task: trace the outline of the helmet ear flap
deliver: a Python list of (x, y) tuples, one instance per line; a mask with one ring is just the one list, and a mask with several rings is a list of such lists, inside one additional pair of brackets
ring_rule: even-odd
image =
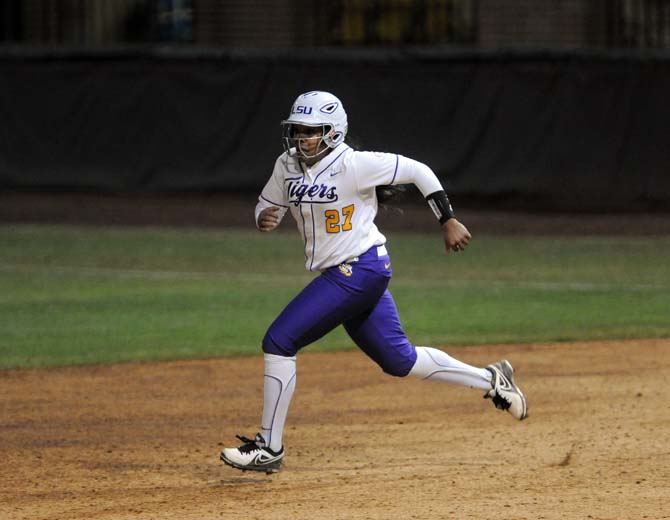
[(335, 129), (331, 124), (330, 127), (324, 134), (324, 141), (329, 147), (333, 148), (341, 143), (344, 139), (344, 133)]
[(336, 132), (330, 132), (324, 137), (322, 141), (326, 144), (326, 146), (330, 148), (334, 148), (339, 142), (338, 140), (341, 136), (341, 134)]

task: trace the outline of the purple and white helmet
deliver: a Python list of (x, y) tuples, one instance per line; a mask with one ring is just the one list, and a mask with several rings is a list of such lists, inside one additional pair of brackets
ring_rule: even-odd
[(322, 154), (329, 148), (335, 148), (344, 141), (348, 129), (347, 116), (341, 101), (331, 93), (320, 91), (312, 91), (299, 95), (293, 104), (288, 118), (281, 123), (284, 149), (291, 155), (299, 151), (303, 156), (307, 157), (302, 151), (294, 138), (293, 125), (299, 125), (322, 129), (322, 136), (319, 144), (323, 143), (325, 147), (318, 146), (319, 152), (314, 157)]

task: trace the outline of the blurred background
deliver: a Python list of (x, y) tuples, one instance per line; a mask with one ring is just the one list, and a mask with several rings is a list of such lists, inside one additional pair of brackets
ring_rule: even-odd
[[(378, 220), (391, 245), (394, 262), (393, 290), (406, 326), (417, 344), (460, 345), (670, 336), (670, 0), (238, 0), (2, 0), (0, 12), (0, 367), (255, 354), (267, 324), (313, 275), (303, 270), (303, 246), (290, 218), (272, 235), (256, 233), (252, 211), (282, 149), (280, 125), (298, 94), (315, 89), (332, 91), (343, 101), (349, 116), (349, 136), (355, 148), (399, 153), (429, 164), (444, 183), (459, 217), (476, 237), (466, 255), (445, 256), (434, 217), (416, 190), (379, 212)], [(319, 349), (353, 348), (340, 329), (323, 340)]]
[(667, 211), (670, 207), (670, 100), (670, 0), (334, 0), (327, 2), (298, 0), (5, 0), (0, 3), (0, 202), (0, 218), (15, 218), (17, 204), (36, 208), (35, 200), (16, 195), (86, 193), (110, 197), (257, 193), (264, 184), (281, 149), (279, 125), (299, 92), (316, 89), (332, 91), (342, 99), (348, 112), (352, 141), (358, 148), (399, 153), (429, 163), (461, 206), (525, 210), (612, 212)]
[(335, 0), (324, 3), (305, 0), (3, 0), (2, 5), (0, 35), (3, 42), (24, 45), (73, 45), (97, 48), (103, 46), (133, 43), (154, 44), (164, 42), (203, 46), (282, 48), (323, 46), (416, 45), (459, 45), (479, 49), (486, 48), (495, 49), (508, 45), (540, 48), (661, 49), (670, 47), (670, 4), (663, 0)]

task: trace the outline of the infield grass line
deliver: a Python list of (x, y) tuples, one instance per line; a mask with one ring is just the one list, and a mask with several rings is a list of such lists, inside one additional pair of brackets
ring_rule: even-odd
[[(117, 278), (170, 280), (206, 280), (214, 278), (229, 279), (251, 282), (264, 282), (269, 280), (290, 281), (309, 281), (319, 273), (288, 274), (257, 272), (244, 273), (219, 271), (178, 271), (95, 267), (69, 265), (67, 266), (52, 265), (48, 266), (24, 264), (0, 264), (0, 271), (22, 273), (55, 273), (75, 275), (102, 276)], [(670, 289), (670, 284), (650, 283), (633, 283), (621, 282), (617, 283), (597, 282), (553, 282), (526, 280), (518, 281), (490, 279), (485, 281), (469, 280), (421, 280), (414, 279), (409, 282), (413, 286), (470, 287), (490, 287), (555, 291), (574, 291), (578, 292), (615, 290), (632, 290), (637, 291)], [(403, 280), (393, 278), (392, 285), (403, 285)]]

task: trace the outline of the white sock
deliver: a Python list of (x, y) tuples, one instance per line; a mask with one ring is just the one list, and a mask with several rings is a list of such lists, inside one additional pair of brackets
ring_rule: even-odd
[(276, 452), (282, 448), (282, 438), (285, 421), (292, 396), (295, 388), (296, 378), (296, 357), (286, 357), (270, 354), (264, 354), (265, 367), (264, 378), (264, 402), (262, 418), (261, 433), (266, 442), (266, 446)]
[(478, 368), (462, 362), (435, 348), (416, 346), (417, 359), (415, 364), (409, 373), (409, 375), (426, 379), (437, 380), (459, 385), (485, 390), (490, 390), (492, 378), (491, 373), (487, 370), (483, 368)]

